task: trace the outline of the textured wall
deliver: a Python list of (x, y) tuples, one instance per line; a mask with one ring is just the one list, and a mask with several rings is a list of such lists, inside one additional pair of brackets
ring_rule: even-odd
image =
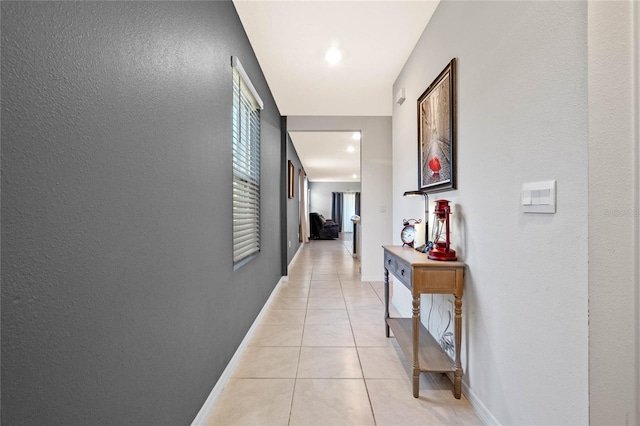
[[(231, 2), (2, 2), (2, 389), (2, 423), (7, 424), (66, 424), (70, 425), (187, 424), (195, 416), (280, 276), (280, 117)], [(262, 117), (262, 181), (263, 199), (262, 254), (234, 273), (231, 249), (231, 55), (238, 55), (266, 104)]]
[(361, 192), (361, 182), (311, 182), (310, 185), (311, 192), (310, 197), (310, 212), (317, 212), (329, 219), (332, 215), (332, 192)]
[[(587, 79), (587, 2), (478, 2), (442, 1), (394, 85), (394, 92), (405, 87), (407, 100), (393, 109), (393, 163), (394, 239), (397, 244), (403, 217), (423, 217), (424, 202), (401, 196), (417, 182), (417, 125), (416, 100), (452, 58), (457, 57), (457, 131), (457, 190), (430, 196), (432, 203), (438, 196), (453, 201), (453, 246), (467, 266), (463, 307), (463, 365), (468, 393), (473, 402), (501, 424), (588, 424), (588, 337), (587, 164), (588, 160)], [(521, 184), (551, 179), (558, 180), (557, 213), (552, 215), (523, 214), (520, 209)], [(423, 313), (427, 314), (431, 298), (424, 298)], [(442, 298), (436, 295), (434, 311), (438, 310)]]
[(635, 179), (639, 169), (633, 152), (638, 150), (638, 133), (634, 134), (639, 118), (637, 109), (633, 112), (634, 84), (634, 38), (636, 46), (640, 41), (633, 29), (633, 2), (619, 1), (605, 3), (589, 2), (589, 241), (590, 248), (589, 255), (589, 411), (591, 424), (640, 425), (640, 391), (638, 387), (639, 367), (637, 362), (640, 333), (638, 317), (638, 293), (640, 289), (636, 273), (640, 256), (634, 241), (638, 234), (638, 220), (640, 213), (636, 204), (640, 185)]
[(293, 162), (294, 168), (294, 197), (291, 199), (287, 199), (287, 264), (291, 261), (297, 252), (300, 246), (299, 235), (299, 227), (300, 189), (299, 170), (302, 169), (302, 165), (294, 146), (288, 134), (287, 135), (287, 159)]

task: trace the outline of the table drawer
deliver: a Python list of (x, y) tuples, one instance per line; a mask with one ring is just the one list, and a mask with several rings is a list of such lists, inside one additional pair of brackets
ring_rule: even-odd
[(420, 269), (416, 271), (416, 281), (420, 283), (418, 290), (419, 292), (440, 293), (444, 293), (451, 294), (456, 293), (456, 270), (446, 270), (442, 269), (436, 270), (430, 270)]
[(392, 274), (409, 289), (413, 288), (412, 287), (412, 268), (409, 264), (402, 261), (396, 257), (389, 254), (385, 252), (384, 264), (390, 274)]

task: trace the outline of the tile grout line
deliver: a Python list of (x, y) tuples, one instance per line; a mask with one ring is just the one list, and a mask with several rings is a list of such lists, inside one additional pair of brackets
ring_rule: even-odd
[(291, 401), (289, 409), (289, 413), (287, 425), (289, 426), (291, 422), (291, 416), (293, 411), (293, 407), (298, 376), (299, 368), (300, 364), (301, 352), (303, 346), (303, 342), (305, 331), (306, 320), (307, 316), (309, 300), (310, 286), (309, 287), (309, 292), (307, 292), (307, 300), (305, 308), (305, 311), (302, 328), (302, 332), (300, 340), (300, 344), (298, 353), (298, 357), (294, 379), (294, 383), (292, 392)]
[[(359, 348), (357, 341), (355, 337), (355, 332), (354, 332), (349, 309), (346, 309), (349, 321), (349, 325), (351, 330), (357, 357), (361, 372), (366, 394), (373, 420), (375, 426), (377, 425), (377, 422), (371, 399), (371, 396), (368, 387), (360, 355)], [(343, 296), (344, 300), (344, 293), (342, 283), (340, 280), (340, 285)], [(346, 307), (346, 299), (345, 301), (345, 309)]]

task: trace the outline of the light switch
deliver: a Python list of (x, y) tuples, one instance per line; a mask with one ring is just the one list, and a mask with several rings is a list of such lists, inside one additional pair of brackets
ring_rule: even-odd
[(543, 189), (539, 191), (540, 195), (540, 200), (539, 204), (542, 205), (549, 205), (550, 203), (550, 193), (551, 193), (550, 189)]
[(551, 181), (545, 181), (529, 183), (522, 184), (521, 196), (522, 210), (525, 213), (556, 213), (556, 180)]
[(532, 200), (531, 204), (534, 205), (539, 205), (540, 203), (540, 191), (536, 189), (532, 190), (531, 191), (532, 197), (531, 195)]

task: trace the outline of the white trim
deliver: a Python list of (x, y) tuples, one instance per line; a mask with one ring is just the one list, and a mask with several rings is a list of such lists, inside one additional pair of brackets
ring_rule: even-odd
[(488, 425), (494, 425), (499, 426), (500, 424), (498, 421), (479, 398), (476, 395), (471, 389), (466, 382), (462, 381), (462, 392), (468, 400), (474, 409), (475, 413), (479, 417), (483, 424)]
[[(632, 84), (634, 88), (633, 95), (633, 106), (632, 110), (633, 120), (633, 138), (635, 142), (636, 155), (634, 168), (635, 178), (635, 198), (634, 202), (635, 214), (635, 221), (634, 225), (636, 229), (634, 246), (636, 263), (635, 266), (635, 286), (636, 290), (635, 319), (636, 326), (635, 339), (635, 351), (636, 355), (635, 364), (635, 375), (636, 379), (635, 388), (635, 394), (636, 402), (640, 397), (640, 262), (638, 262), (638, 256), (640, 252), (640, 140), (640, 3), (636, 1), (633, 4), (634, 17), (632, 35), (633, 33), (633, 60), (632, 65), (633, 69)], [(635, 422), (640, 422), (640, 403), (636, 403)]]
[[(303, 242), (301, 242), (296, 252), (290, 262), (288, 263), (287, 268), (288, 269), (291, 264), (293, 264), (301, 250), (301, 249), (305, 243)], [(288, 275), (284, 277), (286, 282), (289, 278)]]
[(232, 67), (236, 68), (245, 83), (251, 92), (259, 106), (261, 110), (264, 109), (264, 104), (257, 91), (253, 85), (242, 65), (238, 57), (236, 56), (232, 56)]
[(250, 341), (263, 319), (270, 305), (282, 282), (287, 281), (286, 277), (281, 277), (274, 289), (242, 341), (238, 348), (220, 377), (206, 400), (191, 424), (191, 426), (197, 426), (204, 425), (212, 413), (216, 404), (245, 351)]

